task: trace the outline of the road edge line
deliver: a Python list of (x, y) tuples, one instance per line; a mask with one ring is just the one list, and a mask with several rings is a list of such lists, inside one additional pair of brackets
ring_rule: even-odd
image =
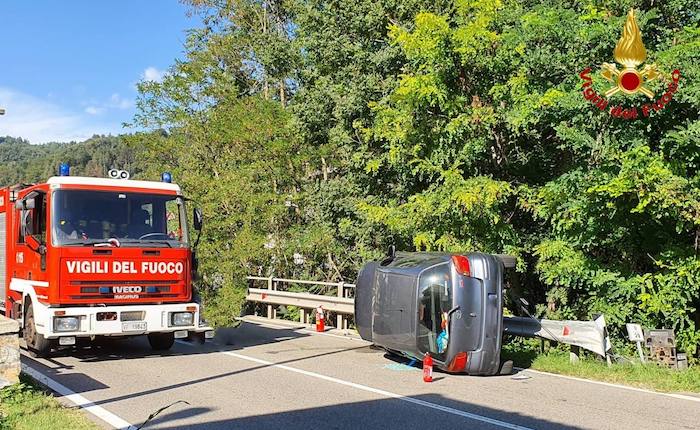
[(61, 397), (71, 402), (80, 408), (85, 410), (116, 429), (123, 430), (134, 430), (137, 428), (118, 416), (95, 404), (88, 399), (77, 393), (37, 370), (26, 364), (22, 363), (22, 371), (34, 379), (39, 383), (47, 387), (53, 391), (61, 395)]
[(671, 393), (666, 393), (642, 388), (631, 386), (618, 384), (602, 381), (582, 378), (566, 375), (548, 372), (525, 368), (513, 367), (517, 370), (566, 379), (593, 384), (639, 392), (656, 395), (664, 396), (679, 399), (700, 402), (700, 398), (681, 394)]

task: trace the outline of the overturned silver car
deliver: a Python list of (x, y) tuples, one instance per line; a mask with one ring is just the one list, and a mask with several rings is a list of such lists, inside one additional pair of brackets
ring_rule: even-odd
[(503, 328), (503, 296), (505, 264), (512, 265), (512, 257), (475, 253), (458, 254), (440, 253), (393, 253), (384, 261), (367, 263), (359, 273), (356, 285), (355, 312), (355, 324), (362, 338), (394, 353), (417, 359), (429, 353), (438, 368), (450, 372), (477, 375), (493, 375), (502, 370), (500, 357)]

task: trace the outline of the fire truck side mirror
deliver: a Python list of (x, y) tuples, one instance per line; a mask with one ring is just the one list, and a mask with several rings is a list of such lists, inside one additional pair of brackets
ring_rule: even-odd
[(203, 223), (203, 216), (202, 212), (200, 208), (194, 208), (193, 214), (194, 228), (197, 231), (201, 231)]
[(22, 210), (31, 210), (35, 208), (35, 199), (33, 198), (26, 198), (21, 200), (17, 200), (15, 204), (16, 208)]
[(42, 255), (46, 254), (46, 247), (35, 238), (34, 236), (28, 235), (25, 239), (27, 246), (33, 251), (38, 253)]

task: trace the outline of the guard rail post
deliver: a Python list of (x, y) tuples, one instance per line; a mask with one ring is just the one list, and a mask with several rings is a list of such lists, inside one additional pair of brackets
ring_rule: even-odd
[[(269, 304), (267, 306), (267, 317), (268, 319), (272, 319), (274, 318), (273, 311), (273, 306)], [(273, 290), (273, 279), (272, 275), (268, 278), (267, 283), (267, 288), (270, 292), (271, 291)]]
[[(342, 281), (338, 283), (337, 292), (337, 296), (342, 298), (343, 296), (344, 298), (344, 282)], [(339, 329), (344, 329), (343, 324), (344, 318), (342, 314), (338, 313), (337, 316), (337, 321), (336, 328)]]

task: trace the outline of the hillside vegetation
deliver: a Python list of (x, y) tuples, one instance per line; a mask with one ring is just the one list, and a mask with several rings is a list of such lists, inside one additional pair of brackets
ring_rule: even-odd
[[(604, 312), (618, 346), (624, 344), (624, 322), (676, 329), (680, 348), (696, 355), (700, 341), (700, 66), (700, 3), (691, 0), (649, 1), (380, 0), (330, 1), (189, 0), (193, 13), (201, 14), (205, 26), (191, 31), (185, 45), (186, 58), (172, 65), (162, 82), (141, 82), (134, 125), (141, 131), (124, 139), (139, 152), (145, 177), (168, 169), (205, 211), (206, 225), (201, 250), (204, 295), (209, 319), (218, 324), (236, 324), (249, 274), (328, 280), (353, 280), (364, 261), (379, 258), (390, 243), (403, 250), (481, 251), (516, 255), (522, 281), (518, 293), (536, 306), (538, 316), (587, 319)], [(581, 71), (590, 66), (594, 90), (603, 94), (611, 85), (600, 76), (601, 63), (610, 62), (630, 8), (634, 8), (647, 52), (646, 64), (655, 64), (662, 75), (647, 86), (660, 98), (676, 68), (682, 72), (678, 90), (664, 109), (637, 120), (620, 119), (596, 108), (582, 96)], [(640, 106), (650, 99), (641, 94), (611, 96), (610, 105)], [(93, 162), (104, 169), (106, 160)]]
[[(485, 251), (517, 255), (522, 281), (520, 294), (537, 305), (536, 314), (553, 318), (588, 318), (604, 312), (619, 346), (625, 321), (676, 329), (681, 348), (695, 355), (700, 338), (700, 261), (697, 250), (700, 245), (700, 6), (695, 0), (590, 2), (483, 0), (429, 1), (360, 0), (353, 2), (298, 0), (279, 2), (191, 0), (193, 11), (202, 15), (207, 26), (192, 31), (186, 45), (187, 59), (172, 66), (163, 82), (142, 82), (135, 124), (159, 132), (137, 134), (129, 140), (147, 148), (149, 165), (169, 167), (204, 207), (209, 219), (202, 251), (211, 319), (228, 324), (238, 312), (247, 274), (272, 274), (287, 277), (352, 280), (364, 261), (379, 257), (390, 243), (404, 250)], [(601, 63), (610, 62), (630, 8), (634, 8), (647, 52), (646, 64), (655, 63), (663, 76), (647, 85), (661, 98), (675, 68), (681, 71), (680, 87), (666, 108), (638, 120), (619, 119), (599, 110), (583, 97), (580, 72), (590, 66), (594, 90), (603, 94), (611, 85), (599, 74)], [(609, 105), (635, 106), (649, 102), (645, 95), (613, 95)], [(304, 256), (304, 264), (294, 264), (294, 253)]]
[(117, 168), (129, 170), (134, 174), (138, 174), (140, 170), (134, 150), (127, 147), (120, 137), (105, 136), (96, 136), (83, 142), (71, 143), (53, 143), (42, 145), (33, 145), (24, 139), (9, 137), (0, 137), (0, 187), (20, 183), (32, 183), (45, 180), (49, 177), (57, 174), (60, 163), (69, 163), (72, 174), (79, 175), (105, 177), (108, 170), (112, 168)]

